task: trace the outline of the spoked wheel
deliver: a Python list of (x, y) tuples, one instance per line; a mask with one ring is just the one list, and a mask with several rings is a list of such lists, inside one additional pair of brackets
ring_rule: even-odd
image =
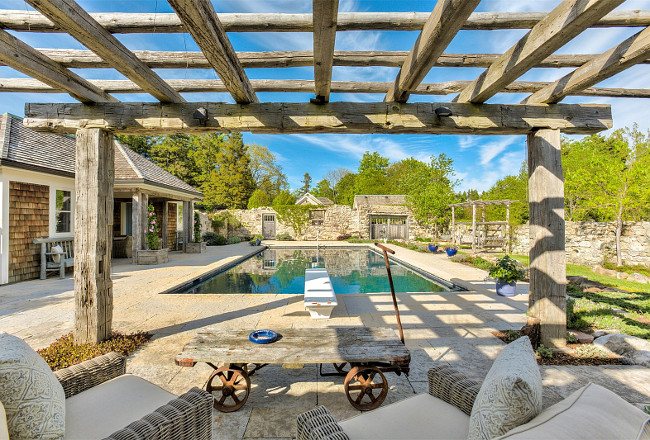
[(206, 391), (213, 395), (214, 401), (214, 407), (221, 412), (232, 412), (241, 408), (245, 403), (249, 395), (251, 387), (251, 383), (248, 375), (245, 370), (221, 367), (214, 371), (207, 382)]
[(388, 388), (387, 382), (385, 376), (377, 367), (371, 366), (361, 366), (352, 368), (345, 378), (344, 387), (347, 397), (352, 406), (362, 411), (372, 410), (381, 405), (387, 396)]
[(345, 362), (341, 363), (333, 363), (333, 365), (336, 371), (340, 374), (347, 375), (348, 372), (345, 367), (346, 367), (347, 363)]

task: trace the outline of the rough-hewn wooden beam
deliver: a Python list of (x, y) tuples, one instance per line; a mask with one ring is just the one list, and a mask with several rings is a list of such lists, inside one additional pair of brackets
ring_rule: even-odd
[(476, 7), (480, 0), (440, 0), (436, 4), (432, 12), (397, 75), (393, 85), (386, 95), (384, 100), (388, 102), (394, 101), (403, 102), (407, 101), (411, 90), (418, 86), (460, 29), (462, 25)]
[(598, 83), (630, 67), (647, 58), (650, 53), (650, 26), (587, 63), (541, 90), (536, 92), (525, 100), (529, 103), (557, 103), (567, 96)]
[[(312, 14), (250, 13), (224, 13), (218, 15), (226, 32), (313, 32)], [(111, 33), (183, 33), (187, 32), (176, 14), (166, 13), (94, 13), (90, 15)], [(425, 12), (354, 12), (338, 14), (337, 31), (384, 30), (418, 31), (422, 29), (430, 14)], [(530, 29), (547, 15), (547, 12), (474, 12), (461, 29), (465, 30)], [(65, 32), (38, 12), (15, 10), (1, 10), (0, 15), (0, 26), (8, 29), (29, 32)], [(592, 27), (633, 27), (650, 26), (650, 10), (627, 10), (625, 11), (613, 11), (592, 25)]]
[(184, 102), (183, 98), (169, 86), (152, 70), (143, 63), (128, 49), (105, 29), (73, 0), (27, 0), (29, 4), (53, 21), (81, 43), (110, 64), (114, 68), (162, 102)]
[(73, 72), (62, 66), (13, 36), (4, 30), (0, 30), (0, 62), (36, 79), (56, 89), (64, 91), (84, 103), (118, 101), (117, 100)]
[(466, 102), (479, 103), (484, 102), (515, 80), (601, 18), (610, 11), (623, 2), (623, 0), (564, 0), (496, 61), (469, 86), (461, 92), (457, 98), (457, 102)]
[[(312, 66), (314, 62), (312, 51), (262, 51), (258, 52), (236, 52), (243, 68), (282, 68)], [(208, 69), (212, 68), (202, 52), (168, 51), (132, 51), (136, 56), (151, 68), (164, 69)], [(355, 66), (359, 67), (374, 66), (401, 67), (409, 51), (334, 51), (333, 66)], [(110, 68), (110, 65), (92, 52), (87, 50), (67, 49), (36, 49), (53, 60), (67, 68)], [(434, 67), (488, 67), (499, 58), (500, 54), (461, 54), (443, 53), (434, 64)], [(542, 68), (580, 67), (600, 54), (573, 54), (569, 55), (551, 55), (533, 67)], [(650, 64), (650, 56), (640, 63)]]
[[(92, 106), (81, 104), (26, 104), (23, 125), (41, 131), (71, 133), (80, 127), (105, 129), (119, 133), (138, 134), (195, 133), (242, 131), (257, 133), (380, 133), (445, 134), (526, 134), (533, 128), (551, 128), (574, 134), (588, 134), (611, 128), (611, 106), (598, 104), (516, 105), (489, 104), (479, 105), (460, 103), (347, 103), (339, 102), (317, 105), (306, 103), (262, 103), (245, 105), (205, 102), (176, 104), (142, 103), (96, 104)], [(201, 106), (207, 110), (208, 120), (202, 121), (194, 118), (194, 111)], [(453, 116), (437, 116), (434, 110), (441, 106), (449, 107)]]
[(316, 101), (323, 103), (329, 101), (330, 89), (337, 24), (337, 19), (339, 0), (313, 0), (313, 46), (315, 91)]
[(206, 0), (169, 0), (169, 2), (219, 77), (225, 84), (235, 101), (240, 104), (258, 102), (246, 73), (241, 65), (226, 33), (210, 1)]
[[(250, 80), (255, 92), (273, 92), (312, 93), (314, 89), (314, 82), (310, 80)], [(62, 89), (53, 88), (37, 80), (32, 79), (0, 78), (0, 92), (41, 93), (65, 93)], [(223, 93), (228, 91), (224, 84), (219, 80), (198, 79), (168, 80), (168, 82), (176, 91), (184, 93)], [(331, 86), (331, 93), (372, 93), (385, 94), (393, 83), (386, 82), (362, 82), (332, 81)], [(650, 97), (650, 89), (603, 88), (592, 87), (575, 91), (573, 95), (580, 96), (622, 97), (645, 98)], [(421, 84), (410, 93), (421, 95), (445, 95), (458, 93), (472, 81), (450, 81), (441, 83), (427, 83)], [(142, 93), (143, 91), (139, 86), (128, 80), (89, 80), (90, 83), (108, 93)], [(506, 86), (503, 93), (533, 93), (552, 84), (551, 82), (516, 82)]]

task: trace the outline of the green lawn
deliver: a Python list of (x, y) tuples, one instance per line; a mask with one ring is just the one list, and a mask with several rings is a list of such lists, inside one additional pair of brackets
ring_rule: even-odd
[[(622, 307), (613, 307), (603, 302), (599, 302), (604, 298), (600, 297), (598, 303), (586, 297), (582, 297), (572, 301), (568, 301), (567, 308), (567, 327), (581, 330), (614, 329), (626, 334), (639, 337), (646, 339), (650, 339), (650, 325), (636, 320), (636, 318), (647, 318), (648, 314), (630, 313), (622, 312), (615, 309), (625, 309)], [(572, 297), (576, 295), (576, 292), (571, 292)], [(610, 301), (606, 297), (605, 301)]]

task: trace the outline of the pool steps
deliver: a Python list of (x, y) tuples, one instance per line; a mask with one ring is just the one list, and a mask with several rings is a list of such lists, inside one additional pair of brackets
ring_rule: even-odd
[(305, 278), (304, 303), (305, 309), (309, 311), (312, 319), (329, 319), (332, 311), (338, 304), (331, 282), (328, 272), (325, 268), (313, 268), (305, 270)]

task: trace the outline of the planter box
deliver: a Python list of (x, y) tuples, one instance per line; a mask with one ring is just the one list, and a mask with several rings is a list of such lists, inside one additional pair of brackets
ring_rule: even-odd
[(155, 250), (138, 250), (137, 253), (136, 264), (141, 265), (149, 265), (160, 264), (168, 262), (168, 250), (166, 247), (165, 249)]
[(516, 295), (516, 281), (508, 283), (500, 279), (496, 279), (496, 291), (499, 296), (511, 297)]
[(204, 253), (207, 251), (207, 247), (206, 242), (201, 242), (197, 243), (195, 242), (191, 242), (186, 245), (185, 253)]

